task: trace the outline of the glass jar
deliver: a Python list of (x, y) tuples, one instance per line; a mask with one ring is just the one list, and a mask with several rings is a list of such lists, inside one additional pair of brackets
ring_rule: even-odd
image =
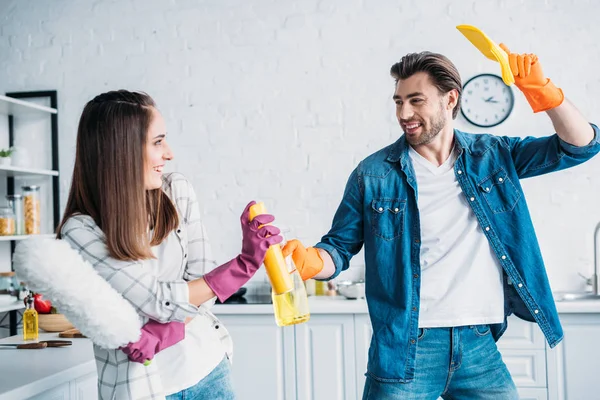
[(23, 196), (24, 220), (25, 230), (25, 234), (29, 235), (41, 233), (41, 211), (40, 190), (40, 186), (32, 185), (30, 186), (22, 186)]
[(15, 217), (12, 208), (6, 207), (0, 207), (0, 236), (10, 236), (15, 234)]
[(14, 194), (12, 195), (7, 195), (6, 197), (8, 201), (9, 207), (11, 207), (13, 211), (15, 218), (15, 235), (21, 235), (25, 234), (24, 216), (23, 205), (23, 196), (20, 194)]
[(0, 295), (15, 295), (16, 287), (16, 281), (15, 272), (0, 272)]

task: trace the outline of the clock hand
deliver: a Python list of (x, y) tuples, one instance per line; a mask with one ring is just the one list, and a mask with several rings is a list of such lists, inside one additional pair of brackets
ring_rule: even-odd
[(487, 98), (483, 98), (484, 101), (490, 103), (498, 103), (498, 101), (496, 100), (494, 100), (494, 96), (490, 96), (490, 97), (486, 99)]

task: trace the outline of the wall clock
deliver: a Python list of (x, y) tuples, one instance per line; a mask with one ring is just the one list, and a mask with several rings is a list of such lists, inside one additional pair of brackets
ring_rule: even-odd
[(493, 127), (505, 121), (512, 112), (514, 104), (514, 95), (512, 89), (503, 82), (501, 77), (493, 74), (480, 74), (471, 78), (464, 84), (461, 102), (461, 112), (467, 121), (476, 126), (481, 127)]

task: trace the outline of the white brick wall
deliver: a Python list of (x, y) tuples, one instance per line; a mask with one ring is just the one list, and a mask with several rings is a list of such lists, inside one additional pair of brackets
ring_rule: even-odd
[[(395, 121), (392, 102), (393, 80), (388, 76), (389, 67), (407, 52), (430, 50), (444, 53), (456, 63), (465, 80), (478, 72), (499, 72), (498, 66), (482, 57), (453, 27), (463, 22), (478, 25), (497, 41), (504, 41), (513, 51), (538, 53), (546, 72), (590, 120), (600, 121), (600, 80), (598, 76), (600, 30), (595, 2), (574, 0), (534, 2), (508, 0), (484, 1), (303, 0), (151, 1), (0, 0), (0, 92), (24, 90), (58, 89), (63, 207), (72, 168), (77, 121), (84, 103), (99, 92), (120, 88), (145, 90), (155, 98), (166, 119), (176, 159), (171, 166), (191, 178), (202, 200), (206, 221), (218, 259), (224, 261), (240, 251), (238, 216), (249, 199), (263, 200), (281, 223), (293, 228), (293, 234), (309, 244), (316, 242), (329, 226), (349, 173), (360, 159), (396, 139), (401, 133)], [(600, 194), (600, 179), (595, 173), (600, 165), (600, 157), (583, 166), (525, 182), (528, 199), (554, 289), (579, 288), (578, 271), (589, 275), (592, 267), (592, 231), (600, 216), (597, 205)], [(492, 133), (520, 136), (551, 134), (551, 125), (545, 115), (533, 115), (519, 92), (514, 114)], [(479, 131), (458, 117), (457, 127), (470, 131)]]

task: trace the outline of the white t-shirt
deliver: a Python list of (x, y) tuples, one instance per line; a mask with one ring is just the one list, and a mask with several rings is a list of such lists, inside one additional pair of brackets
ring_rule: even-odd
[(504, 298), (501, 267), (464, 195), (455, 175), (454, 168), (456, 157), (454, 149), (446, 161), (438, 167), (428, 161), (413, 149), (409, 147), (409, 153), (417, 180), (421, 238), (420, 260), (421, 276), (419, 328), (446, 327), (498, 323), (504, 320)]
[[(172, 394), (193, 386), (210, 373), (222, 360), (225, 355), (225, 349), (210, 319), (202, 313), (186, 325), (185, 339), (155, 355), (165, 393)], [(145, 260), (144, 267), (151, 268), (160, 279), (167, 281), (181, 278), (180, 268), (183, 263), (183, 249), (173, 231), (160, 245), (152, 248), (157, 259)]]

